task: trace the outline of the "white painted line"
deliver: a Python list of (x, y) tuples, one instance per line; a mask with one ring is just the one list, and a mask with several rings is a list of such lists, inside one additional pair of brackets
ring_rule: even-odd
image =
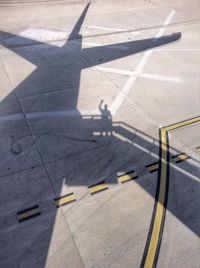
[(23, 120), (24, 118), (23, 114), (19, 113), (21, 114), (15, 114), (3, 116), (0, 116), (0, 123), (6, 122), (10, 121)]
[(102, 71), (104, 72), (117, 74), (129, 76), (133, 74), (133, 73), (132, 71), (128, 71), (120, 69), (111, 68), (107, 67), (105, 67), (97, 66), (92, 69)]
[[(112, 31), (123, 31), (125, 30), (121, 28), (103, 27), (100, 26), (86, 25), (81, 26), (84, 28), (88, 28), (101, 30)], [(133, 29), (131, 30), (136, 30), (134, 29)]]
[[(25, 117), (28, 119), (49, 118), (56, 117), (87, 117), (89, 118), (94, 117), (92, 118), (96, 117), (100, 118), (102, 115), (99, 110), (95, 109), (91, 110), (84, 110), (80, 111), (76, 110), (58, 111), (37, 112), (35, 112), (25, 113)], [(20, 113), (18, 114), (8, 115), (4, 116), (0, 116), (0, 123), (6, 122), (9, 121), (14, 121), (23, 120), (24, 118), (24, 116)]]
[[(130, 91), (134, 84), (137, 78), (135, 75), (136, 74), (132, 74), (127, 81), (124, 86), (116, 97), (111, 105), (110, 110), (111, 114), (113, 115), (118, 111), (122, 104), (125, 100)], [(135, 72), (140, 73), (142, 73), (145, 65), (150, 57), (154, 50), (152, 49), (145, 52), (141, 60), (137, 66), (135, 70)], [(168, 24), (169, 24), (175, 13), (175, 12), (176, 11), (172, 10), (166, 19), (163, 26)], [(164, 32), (165, 28), (163, 27), (158, 31), (158, 32), (155, 37), (157, 38), (161, 36)]]
[(83, 46), (87, 46), (92, 47), (90, 46), (95, 47), (103, 46), (103, 44), (91, 42), (83, 42), (83, 44), (82, 42)]
[(52, 117), (79, 117), (90, 116), (88, 117), (100, 116), (101, 114), (99, 110), (95, 109), (93, 110), (84, 110), (80, 111), (76, 110), (60, 111), (55, 111), (39, 112), (27, 113), (25, 114), (27, 119), (43, 118)]
[(118, 28), (112, 27), (103, 27), (99, 26), (87, 25), (83, 25), (83, 28), (95, 29), (99, 30), (112, 31), (110, 32), (117, 31), (121, 31), (130, 33), (134, 35), (140, 34), (142, 32), (138, 31), (135, 31), (135, 28), (127, 29)]
[(166, 76), (156, 75), (146, 73), (142, 73), (137, 76), (139, 77), (147, 78), (149, 79), (162, 81), (166, 82), (181, 83), (182, 79), (181, 78), (171, 77)]
[(155, 51), (200, 51), (200, 48), (157, 48), (159, 49), (155, 49)]
[[(171, 21), (176, 12), (175, 10), (172, 10), (169, 15), (166, 19), (163, 25), (164, 26), (168, 25)], [(155, 38), (158, 38), (162, 36), (165, 30), (165, 29), (163, 26), (156, 35)]]
[(99, 47), (103, 46), (101, 47), (107, 46), (106, 49), (110, 48), (111, 49), (118, 49), (127, 50), (128, 48), (129, 47), (120, 45), (116, 44), (112, 44), (114, 43), (110, 44), (103, 44), (91, 42), (83, 42), (83, 46), (95, 47)]
[(122, 89), (118, 94), (111, 105), (110, 109), (109, 109), (111, 113), (111, 115), (114, 115), (119, 109), (126, 98), (130, 91), (132, 86), (136, 80), (138, 78), (134, 75), (131, 75), (126, 83), (123, 87)]
[(111, 73), (123, 75), (130, 76), (132, 75), (137, 77), (141, 77), (149, 79), (163, 81), (168, 82), (181, 83), (182, 79), (180, 78), (165, 76), (151, 74), (145, 73), (140, 73), (133, 71), (128, 71), (120, 69), (117, 69), (105, 67), (97, 66), (98, 67), (94, 67), (93, 69), (109, 73)]
[(24, 37), (33, 39), (39, 41), (54, 41), (59, 40), (66, 39), (68, 35), (68, 32), (52, 30), (43, 28), (39, 28), (31, 27), (20, 32), (20, 35)]

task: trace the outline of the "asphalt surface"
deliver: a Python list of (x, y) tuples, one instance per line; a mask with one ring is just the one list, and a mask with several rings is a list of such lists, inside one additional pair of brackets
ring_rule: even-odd
[(198, 268), (200, 261), (200, 212), (200, 62), (200, 6), (198, 1), (111, 1), (78, 2), (68, 1), (20, 4), (15, 1), (0, 4), (0, 182), (0, 267), (59, 267), (111, 268), (148, 267), (187, 267)]

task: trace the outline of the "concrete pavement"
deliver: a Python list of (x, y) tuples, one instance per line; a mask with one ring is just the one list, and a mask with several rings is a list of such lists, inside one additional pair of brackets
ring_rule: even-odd
[(86, 3), (44, 3), (0, 6), (0, 79), (1, 83), (0, 98), (0, 142), (1, 146), (0, 167), (0, 201), (1, 205), (0, 224), (0, 267), (102, 267), (199, 267), (200, 233), (199, 197), (200, 165), (199, 137), (200, 133), (200, 75), (200, 36), (199, 29), (200, 23), (198, 1), (192, 3), (176, 1), (163, 4), (158, 1), (122, 1), (105, 3), (97, 0), (86, 7)]

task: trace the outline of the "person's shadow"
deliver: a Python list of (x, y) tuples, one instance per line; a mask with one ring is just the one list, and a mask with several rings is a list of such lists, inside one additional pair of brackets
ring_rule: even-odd
[(108, 109), (108, 105), (106, 104), (105, 103), (103, 109), (102, 107), (103, 101), (102, 99), (99, 105), (99, 109), (101, 114), (101, 120), (103, 124), (103, 131), (102, 135), (112, 135), (112, 117), (110, 111)]

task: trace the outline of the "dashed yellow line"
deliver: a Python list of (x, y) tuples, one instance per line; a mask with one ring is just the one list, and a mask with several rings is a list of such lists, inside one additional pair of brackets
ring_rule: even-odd
[(145, 249), (141, 264), (141, 267), (147, 268), (151, 268), (156, 266), (162, 235), (164, 225), (165, 213), (167, 203), (168, 191), (169, 175), (168, 171), (169, 167), (169, 151), (168, 132), (180, 128), (184, 127), (189, 126), (196, 123), (200, 123), (200, 116), (192, 119), (186, 120), (160, 129), (160, 150), (159, 169), (157, 189), (157, 197), (155, 203), (153, 214), (152, 221), (149, 232)]
[(196, 148), (197, 153), (200, 154), (200, 146)]
[(184, 161), (190, 158), (186, 153), (181, 153), (172, 157), (173, 158), (174, 158), (177, 164), (178, 163)]
[(76, 198), (74, 194), (72, 193), (66, 195), (55, 199), (55, 203), (57, 207), (63, 206), (76, 201)]
[(152, 173), (156, 171), (158, 171), (159, 167), (159, 162), (154, 162), (156, 163), (150, 164), (145, 166), (150, 173)]
[(29, 219), (40, 215), (41, 213), (39, 206), (37, 205), (38, 206), (31, 207), (24, 210), (18, 212), (17, 214), (17, 218), (19, 222), (21, 222)]
[(108, 189), (108, 188), (107, 184), (103, 181), (97, 184), (93, 185), (92, 185), (88, 187), (89, 190), (92, 195)]
[(132, 172), (129, 172), (125, 174), (118, 176), (119, 179), (121, 183), (124, 183), (132, 180), (138, 178), (138, 176), (136, 172), (134, 171), (130, 171)]

